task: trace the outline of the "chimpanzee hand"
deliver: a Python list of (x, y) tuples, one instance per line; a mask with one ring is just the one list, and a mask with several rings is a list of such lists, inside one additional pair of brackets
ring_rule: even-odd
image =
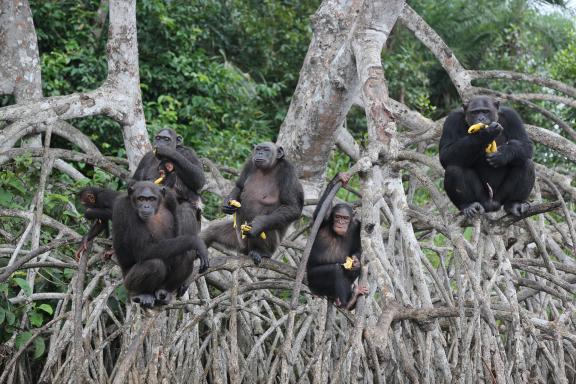
[(497, 122), (492, 122), (489, 126), (481, 130), (480, 131), (480, 132), (489, 137), (490, 140), (492, 140), (499, 136), (503, 131), (505, 129)]
[(226, 214), (230, 215), (235, 213), (237, 209), (238, 208), (227, 204), (222, 206), (222, 212)]
[(200, 274), (204, 273), (208, 270), (209, 266), (209, 262), (207, 258), (201, 258), (200, 264), (199, 271)]
[(172, 156), (173, 150), (164, 146), (159, 146), (154, 149), (155, 156), (159, 159), (167, 158), (171, 158)]
[(338, 175), (338, 179), (342, 182), (342, 185), (347, 185), (351, 177), (352, 176), (348, 173), (344, 172), (340, 172)]
[(225, 214), (234, 214), (237, 209), (241, 207), (241, 203), (238, 201), (234, 199), (227, 199), (227, 204), (223, 205), (222, 210)]
[(259, 237), (261, 232), (263, 232), (262, 218), (260, 216), (256, 216), (249, 225), (252, 228), (247, 232), (245, 233), (247, 237), (252, 238), (257, 238)]
[(507, 151), (503, 148), (499, 148), (497, 152), (486, 154), (486, 159), (487, 161), (492, 167), (497, 168), (501, 167), (509, 163), (510, 161), (510, 157)]

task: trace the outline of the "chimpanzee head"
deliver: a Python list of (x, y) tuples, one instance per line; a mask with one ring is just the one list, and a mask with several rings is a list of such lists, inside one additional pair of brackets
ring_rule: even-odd
[(489, 125), (490, 123), (498, 121), (499, 102), (488, 96), (475, 96), (467, 103), (463, 104), (463, 108), (465, 113), (465, 119), (469, 126), (479, 123)]
[(332, 228), (336, 235), (340, 236), (344, 236), (347, 232), (350, 226), (350, 224), (353, 218), (353, 209), (347, 204), (338, 204), (333, 207), (330, 218), (331, 222)]
[(280, 146), (276, 146), (274, 143), (268, 142), (258, 144), (254, 147), (252, 160), (255, 167), (264, 170), (273, 168), (276, 164), (278, 160), (282, 159), (284, 156), (284, 149)]
[(149, 181), (140, 181), (135, 183), (128, 188), (128, 194), (130, 198), (131, 204), (140, 219), (145, 222), (151, 218), (157, 213), (166, 192), (165, 188), (159, 186)]
[(156, 135), (154, 139), (154, 147), (166, 147), (172, 149), (176, 149), (176, 147), (182, 143), (182, 137), (175, 132), (175, 131), (171, 129), (166, 128), (159, 131)]
[(95, 187), (87, 187), (83, 189), (82, 189), (79, 194), (80, 202), (84, 207), (89, 208), (94, 208), (96, 205), (96, 196), (99, 190)]

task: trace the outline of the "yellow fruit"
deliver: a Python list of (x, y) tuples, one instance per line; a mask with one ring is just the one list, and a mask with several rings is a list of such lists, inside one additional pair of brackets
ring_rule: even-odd
[(351, 270), (353, 266), (354, 259), (352, 257), (348, 256), (347, 255), (346, 262), (341, 265), (346, 269)]
[(235, 200), (229, 200), (228, 203), (229, 206), (233, 206), (237, 208), (241, 207), (241, 203), (239, 201)]

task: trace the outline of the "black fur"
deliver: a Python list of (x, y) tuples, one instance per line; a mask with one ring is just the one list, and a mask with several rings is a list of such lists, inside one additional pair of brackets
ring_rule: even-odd
[[(329, 210), (321, 225), (311, 250), (307, 265), (307, 275), (308, 285), (312, 292), (318, 295), (325, 296), (332, 300), (339, 299), (340, 305), (346, 308), (353, 297), (353, 282), (360, 276), (360, 267), (348, 270), (341, 265), (346, 261), (347, 256), (356, 256), (360, 262), (362, 252), (360, 238), (361, 222), (353, 217), (353, 209), (347, 204), (338, 204)], [(342, 236), (337, 235), (333, 230), (335, 213), (344, 210), (350, 215), (351, 219), (347, 232)], [(315, 220), (324, 201), (337, 180), (335, 178), (327, 187), (319, 201), (313, 216)]]
[[(253, 154), (244, 166), (234, 188), (225, 200), (223, 210), (227, 213), (232, 213), (236, 209), (228, 205), (229, 200), (238, 200), (242, 205), (236, 212), (237, 228), (233, 228), (232, 222), (227, 220), (212, 225), (201, 234), (208, 247), (215, 241), (230, 248), (237, 249), (253, 258), (258, 265), (262, 257), (269, 258), (276, 249), (283, 237), (288, 226), (300, 217), (303, 208), (304, 198), (303, 188), (298, 179), (291, 163), (284, 157), (282, 148), (270, 143), (258, 144)], [(257, 165), (254, 160), (261, 158), (257, 148), (266, 147), (270, 151), (261, 165)], [(241, 239), (240, 226), (245, 223), (251, 224), (252, 228), (245, 239)], [(266, 236), (265, 240), (259, 237), (261, 232), (265, 232)]]
[[(440, 142), (440, 161), (445, 170), (444, 187), (450, 199), (466, 216), (471, 217), (479, 213), (499, 210), (502, 204), (507, 212), (518, 215), (527, 207), (526, 201), (533, 187), (535, 179), (534, 165), (531, 160), (533, 152), (533, 143), (528, 137), (520, 117), (512, 108), (500, 107), (491, 97), (477, 96), (466, 107), (451, 112), (445, 121)], [(487, 127), (474, 134), (468, 134), (468, 127), (476, 122), (470, 110), (476, 107), (485, 111), (483, 118), (490, 120)], [(495, 154), (486, 154), (485, 147), (495, 139), (498, 149)], [(494, 121), (497, 114), (497, 122)]]
[[(139, 299), (144, 298), (143, 304), (149, 304), (149, 296), (153, 296), (162, 290), (172, 292), (180, 289), (192, 271), (194, 257), (191, 251), (195, 250), (203, 258), (207, 258), (207, 252), (204, 244), (197, 236), (192, 234), (180, 235), (179, 224), (176, 213), (177, 201), (174, 192), (168, 189), (160, 187), (151, 182), (136, 182), (129, 189), (128, 194), (117, 199), (114, 207), (113, 222), (113, 240), (115, 253), (124, 276), (124, 283), (131, 296)], [(145, 221), (138, 215), (138, 197), (142, 195), (144, 191), (151, 192), (157, 197), (154, 215)]]
[(108, 223), (112, 218), (114, 202), (120, 193), (116, 191), (108, 189), (93, 186), (89, 186), (82, 189), (79, 194), (80, 203), (85, 207), (84, 217), (87, 219), (92, 220), (92, 224), (87, 234), (83, 238), (82, 243), (84, 247), (97, 236), (104, 231), (108, 232), (109, 227)]

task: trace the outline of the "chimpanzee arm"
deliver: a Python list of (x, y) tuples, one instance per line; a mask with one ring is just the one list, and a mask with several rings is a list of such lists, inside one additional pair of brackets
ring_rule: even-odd
[[(312, 216), (313, 221), (315, 221), (318, 214), (323, 204), (327, 197), (330, 193), (333, 187), (339, 180), (339, 174), (336, 174), (334, 178), (330, 181), (319, 200)], [(332, 206), (332, 201), (330, 204), (323, 220), (325, 222), (329, 219)]]
[(85, 218), (93, 220), (93, 219), (112, 220), (113, 212), (112, 208), (87, 208), (84, 214)]
[(250, 159), (244, 166), (239, 177), (236, 182), (235, 186), (229, 194), (224, 202), (224, 205), (227, 205), (229, 200), (239, 200), (239, 197), (242, 192), (244, 188), (245, 183), (248, 176), (252, 171), (252, 163)]
[(155, 161), (155, 157), (153, 152), (147, 152), (141, 160), (133, 176), (131, 181), (142, 181), (147, 179), (147, 173), (152, 166)]
[(125, 273), (137, 262), (132, 244), (138, 240), (135, 238), (139, 236), (133, 234), (138, 233), (138, 228), (131, 223), (130, 215), (128, 214), (131, 210), (130, 204), (128, 198), (125, 197), (118, 200), (114, 207), (113, 223), (112, 227), (113, 237), (113, 246), (117, 260), (124, 273)]
[(520, 164), (533, 157), (533, 143), (529, 138), (519, 115), (512, 108), (501, 107), (499, 120), (504, 129), (504, 134), (508, 140), (505, 144), (498, 146), (497, 154), (499, 152), (504, 158), (503, 160), (504, 164), (510, 163), (515, 164)]
[(108, 220), (96, 219), (92, 224), (87, 234), (83, 237), (83, 241), (87, 242), (91, 241), (101, 233), (108, 228)]
[(457, 165), (465, 167), (470, 167), (485, 155), (485, 148), (497, 135), (488, 133), (486, 129), (482, 129), (478, 132), (474, 134), (468, 134), (467, 130), (468, 128), (462, 111), (457, 111), (449, 114), (444, 124), (439, 146), (440, 158), (440, 162), (444, 168), (450, 165)]
[(156, 155), (163, 158), (166, 158), (174, 164), (177, 174), (187, 187), (197, 193), (205, 185), (205, 177), (201, 163), (195, 154), (194, 151), (189, 148), (181, 147), (175, 150), (163, 147), (158, 147)]

